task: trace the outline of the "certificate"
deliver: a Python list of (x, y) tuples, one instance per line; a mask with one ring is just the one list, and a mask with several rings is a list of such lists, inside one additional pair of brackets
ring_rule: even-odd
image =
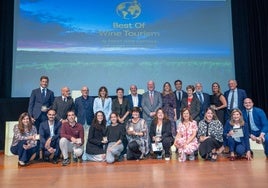
[(233, 130), (234, 134), (231, 136), (234, 138), (244, 137), (243, 131), (242, 128), (234, 128)]

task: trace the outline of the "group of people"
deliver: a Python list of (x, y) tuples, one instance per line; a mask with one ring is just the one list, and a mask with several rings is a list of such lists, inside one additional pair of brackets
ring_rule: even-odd
[(11, 152), (19, 157), (18, 165), (25, 166), (32, 160), (36, 159), (50, 161), (57, 165), (61, 157), (63, 166), (70, 164), (72, 158), (73, 162), (94, 161), (112, 163), (123, 159), (132, 160), (144, 159), (151, 154), (160, 159), (170, 160), (171, 154), (171, 146), (175, 145), (179, 161), (195, 160), (198, 154), (205, 160), (216, 161), (219, 154), (229, 148), (230, 160), (234, 160), (238, 157), (246, 157), (249, 161), (253, 156), (250, 148), (249, 139), (259, 144), (263, 144), (266, 157), (268, 160), (268, 121), (264, 111), (254, 106), (252, 99), (248, 98), (245, 91), (237, 88), (237, 82), (233, 80), (228, 80), (229, 90), (222, 94), (219, 83), (212, 83), (212, 95), (203, 92), (201, 83), (186, 86), (186, 92), (182, 90), (182, 80), (174, 81), (175, 92), (169, 82), (164, 83), (162, 92), (155, 91), (155, 84), (152, 80), (147, 82), (147, 91), (143, 94), (138, 94), (136, 85), (130, 85), (130, 95), (124, 96), (124, 88), (117, 88), (115, 98), (108, 97), (108, 89), (104, 86), (99, 88), (97, 97), (89, 96), (89, 87), (83, 86), (81, 90), (81, 96), (73, 100), (68, 87), (62, 87), (60, 97), (54, 97), (54, 92), (48, 89), (49, 78), (41, 75), (40, 82), (40, 87), (32, 91), (29, 102), (28, 112), (22, 113), (14, 130), (14, 135), (11, 147)]

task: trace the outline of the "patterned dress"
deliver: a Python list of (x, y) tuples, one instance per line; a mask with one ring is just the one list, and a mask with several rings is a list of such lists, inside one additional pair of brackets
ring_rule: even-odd
[(175, 113), (174, 109), (176, 109), (176, 99), (174, 93), (169, 93), (171, 94), (163, 95), (162, 93), (162, 99), (163, 111), (165, 112), (169, 119), (171, 123), (172, 133), (173, 136), (177, 135), (176, 134), (176, 123), (174, 119), (175, 115)]
[(199, 143), (198, 145), (198, 141), (196, 137), (188, 144), (185, 147), (184, 145), (187, 141), (189, 137), (191, 137), (194, 133), (198, 131), (198, 129), (196, 121), (192, 121), (191, 123), (190, 121), (188, 125), (186, 125), (180, 122), (178, 127), (177, 132), (176, 140), (175, 141), (178, 148), (179, 153), (182, 153), (191, 154), (198, 149)]
[(142, 154), (146, 155), (149, 151), (148, 138), (149, 140), (148, 130), (146, 122), (144, 119), (140, 118), (138, 122), (134, 123), (131, 119), (127, 122), (126, 126), (126, 130), (128, 130), (131, 126), (135, 132), (143, 132), (143, 136), (129, 135), (127, 133), (127, 138), (129, 143), (133, 141), (135, 141), (137, 142), (139, 146), (139, 150), (140, 150)]

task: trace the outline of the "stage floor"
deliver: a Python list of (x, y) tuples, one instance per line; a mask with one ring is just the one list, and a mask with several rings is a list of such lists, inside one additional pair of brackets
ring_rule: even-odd
[(187, 161), (181, 164), (176, 158), (174, 152), (170, 161), (151, 159), (136, 161), (124, 161), (111, 164), (92, 162), (72, 163), (67, 166), (61, 166), (61, 163), (55, 164), (43, 162), (39, 163), (36, 162), (26, 167), (17, 167), (17, 156), (5, 156), (2, 152), (0, 155), (0, 187), (6, 188), (9, 187), (37, 187), (41, 188), (50, 187), (56, 187), (81, 188), (86, 187), (133, 188), (148, 187), (152, 188), (159, 187), (185, 187), (189, 188), (204, 187), (214, 188), (229, 187), (229, 188), (236, 187), (255, 187), (260, 188), (268, 186), (268, 161), (262, 151), (254, 151), (254, 160), (250, 161), (244, 160), (229, 161), (229, 159), (220, 155), (217, 162), (204, 161), (200, 158), (195, 161)]

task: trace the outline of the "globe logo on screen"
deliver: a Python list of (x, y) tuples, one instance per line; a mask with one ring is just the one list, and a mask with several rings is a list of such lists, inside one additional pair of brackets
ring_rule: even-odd
[(116, 8), (117, 15), (123, 18), (124, 19), (134, 19), (138, 17), (141, 13), (141, 8), (138, 2), (134, 0), (133, 2), (124, 2), (119, 4)]

